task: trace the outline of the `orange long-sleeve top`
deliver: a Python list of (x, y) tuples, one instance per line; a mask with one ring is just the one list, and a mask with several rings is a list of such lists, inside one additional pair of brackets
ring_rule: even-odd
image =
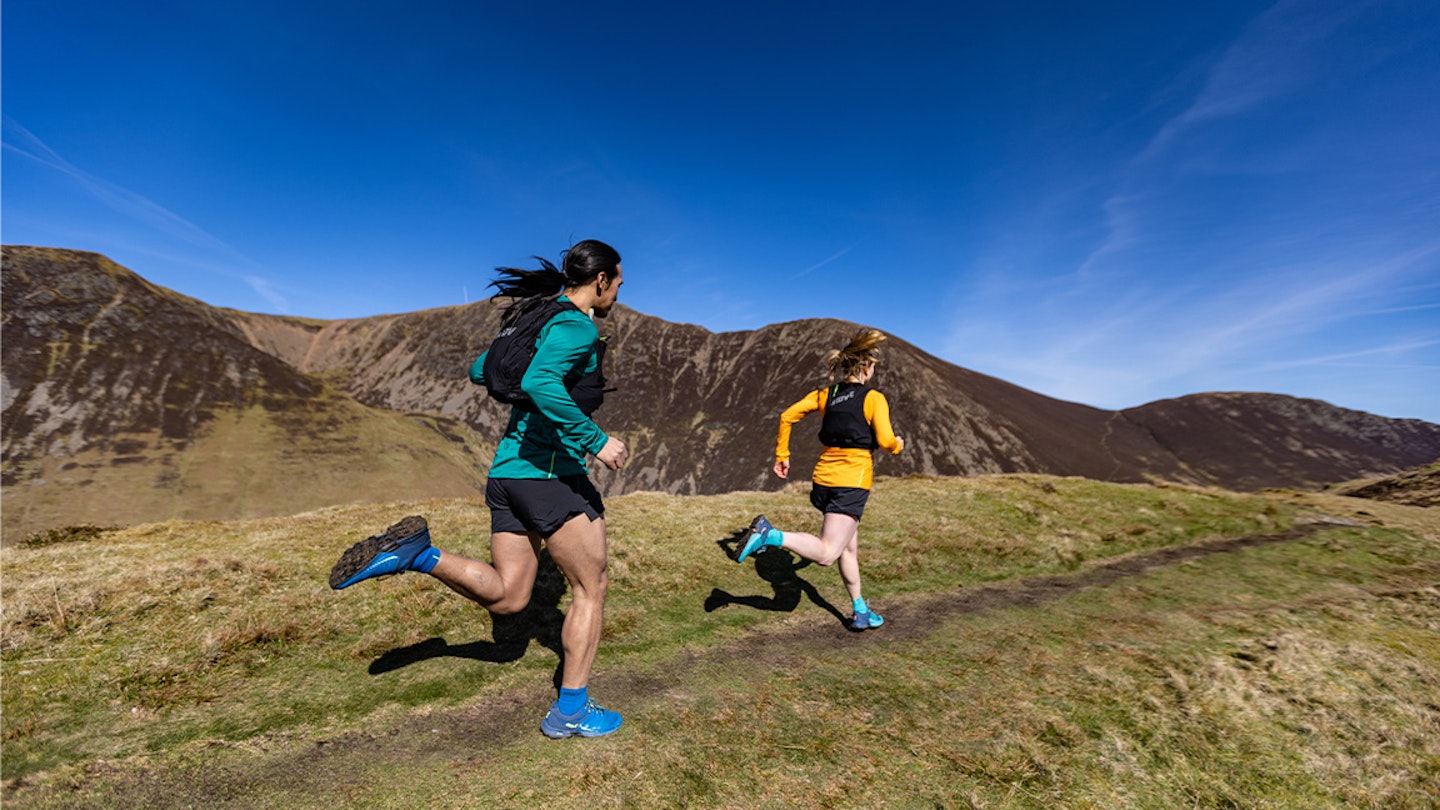
[[(824, 486), (872, 489), (873, 477), (873, 462), (872, 451), (862, 448), (846, 448), (826, 447), (819, 458), (812, 475), (812, 483)], [(810, 413), (824, 410), (828, 397), (828, 388), (813, 391), (784, 411), (780, 417), (776, 442), (775, 461), (788, 461), (790, 457), (789, 444), (792, 427)], [(864, 417), (873, 430), (880, 448), (897, 455), (903, 447), (895, 435), (890, 420), (888, 402), (881, 392), (873, 389), (867, 392), (863, 405)]]

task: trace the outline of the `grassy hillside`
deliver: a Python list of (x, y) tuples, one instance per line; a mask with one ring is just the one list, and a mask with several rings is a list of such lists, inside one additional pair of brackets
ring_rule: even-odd
[(288, 517), (218, 523), (168, 522), (109, 532), (60, 534), (4, 553), (3, 796), (6, 807), (535, 807), (539, 806), (720, 807), (1435, 807), (1440, 791), (1440, 519), (1433, 510), (1308, 493), (1243, 494), (1032, 476), (881, 480), (862, 529), (867, 594), (888, 619), (883, 630), (851, 635), (839, 623), (848, 606), (837, 573), (770, 551), (740, 566), (727, 559), (736, 533), (760, 510), (781, 527), (817, 526), (802, 489), (691, 498), (639, 493), (610, 500), (612, 590), (592, 693), (627, 718), (614, 738), (550, 742), (535, 729), (551, 696), (564, 583), (544, 569), (530, 612), (493, 621), (428, 577), (407, 574), (334, 593), (324, 585), (330, 563), (351, 542), (410, 512), (427, 515), (440, 548), (485, 556), (487, 521), (482, 503), (457, 499), (334, 508)]
[(35, 482), (6, 488), (4, 499), (4, 545), (10, 546), (32, 534), (72, 524), (128, 525), (166, 517), (186, 519), (222, 519), (285, 515), (326, 503), (373, 502), (437, 495), (464, 496), (482, 487), (494, 445), (457, 420), (429, 415), (409, 415), (369, 408), (330, 393), (294, 402), (285, 410), (256, 406), (226, 410), (213, 416), (182, 449), (175, 449), (158, 433), (126, 433), (116, 444), (131, 449), (119, 458), (108, 450), (91, 449), (41, 457), (32, 464)]

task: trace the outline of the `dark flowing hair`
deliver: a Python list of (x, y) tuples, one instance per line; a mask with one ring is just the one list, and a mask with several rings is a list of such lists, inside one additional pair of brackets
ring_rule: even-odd
[(530, 270), (507, 267), (495, 268), (500, 277), (488, 285), (498, 290), (491, 298), (512, 298), (501, 317), (506, 326), (546, 298), (553, 298), (565, 289), (580, 286), (594, 279), (602, 272), (614, 276), (621, 261), (619, 252), (604, 242), (594, 239), (581, 241), (562, 253), (562, 261), (560, 269), (543, 257), (533, 256), (541, 265), (540, 269)]

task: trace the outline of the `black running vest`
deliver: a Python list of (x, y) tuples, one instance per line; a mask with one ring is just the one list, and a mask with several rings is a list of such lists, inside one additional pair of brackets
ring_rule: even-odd
[(866, 419), (864, 413), (864, 399), (873, 388), (863, 384), (843, 382), (834, 384), (829, 388), (819, 435), (820, 442), (827, 447), (844, 448), (855, 448), (873, 450), (879, 447), (874, 431)]
[[(525, 411), (535, 412), (537, 408), (520, 386), (536, 351), (539, 334), (555, 316), (566, 310), (581, 311), (572, 302), (550, 299), (538, 304), (501, 330), (484, 357), (483, 371), (487, 390), (492, 398)], [(564, 383), (572, 399), (584, 414), (591, 415), (603, 404), (605, 394), (616, 389), (607, 388), (603, 368), (607, 345), (606, 338), (602, 337), (595, 342), (596, 369), (588, 373), (573, 371), (565, 376)]]

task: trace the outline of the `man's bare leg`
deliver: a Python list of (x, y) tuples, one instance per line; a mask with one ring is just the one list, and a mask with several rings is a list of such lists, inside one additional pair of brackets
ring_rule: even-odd
[(586, 515), (578, 515), (567, 522), (545, 542), (551, 557), (569, 582), (572, 592), (572, 601), (564, 621), (561, 638), (564, 655), (561, 682), (562, 688), (577, 689), (587, 687), (603, 626), (603, 609), (608, 586), (607, 561), (607, 542), (603, 517), (592, 521)]
[(540, 543), (538, 535), (503, 532), (491, 535), (492, 565), (443, 551), (430, 574), (459, 594), (479, 604), (494, 613), (505, 614), (517, 613), (528, 605), (536, 576)]

